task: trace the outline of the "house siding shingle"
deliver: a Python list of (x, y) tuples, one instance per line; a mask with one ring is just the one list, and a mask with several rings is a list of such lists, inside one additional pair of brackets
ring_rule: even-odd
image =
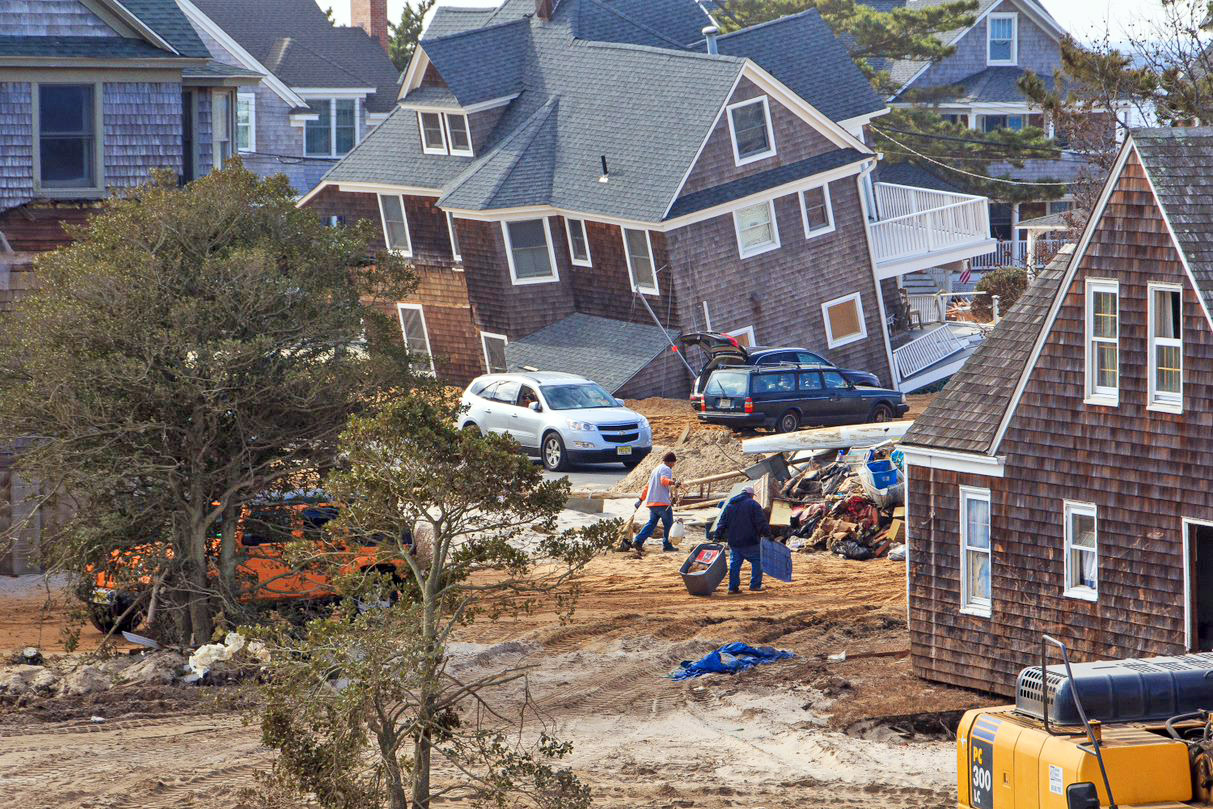
[(118, 33), (105, 22), (90, 11), (78, 0), (5, 0), (0, 11), (0, 31), (6, 36), (68, 36), (119, 37)]
[[(949, 85), (987, 68), (987, 27), (990, 19), (986, 17), (966, 33), (957, 44), (953, 54), (930, 67), (912, 86), (925, 88)], [(1018, 12), (1018, 43), (1017, 66), (1026, 70), (1031, 70), (1043, 77), (1051, 77), (1061, 66), (1060, 45), (1050, 34), (1038, 26), (1017, 6), (1008, 0), (997, 6), (991, 13)]]
[[(730, 331), (753, 325), (758, 342), (770, 345), (799, 345), (822, 351), (841, 366), (872, 371), (887, 385), (892, 379), (884, 342), (882, 318), (868, 252), (866, 230), (855, 177), (846, 177), (829, 184), (835, 231), (806, 240), (797, 194), (776, 198), (775, 209), (781, 248), (746, 259), (739, 259), (733, 214), (725, 214), (666, 234), (677, 286), (678, 319), (683, 328), (704, 328), (702, 304), (707, 301), (713, 330)], [(835, 349), (828, 348), (821, 308), (823, 302), (860, 292), (868, 337)]]
[[(1182, 518), (1213, 519), (1213, 494), (1193, 481), (1213, 464), (1207, 438), (1213, 428), (1213, 414), (1203, 405), (1213, 397), (1213, 335), (1172, 243), (1141, 166), (1134, 157), (1128, 162), (1069, 287), (998, 452), (1006, 457), (1004, 478), (988, 479), (914, 466), (909, 472), (910, 624), (914, 671), (927, 678), (1010, 695), (1018, 670), (1038, 659), (1041, 632), (1066, 640), (1077, 661), (1174, 654), (1184, 651), (1184, 571)], [(1184, 414), (1147, 411), (1148, 367), (1147, 294), (1150, 281), (1183, 284)], [(1118, 407), (1084, 405), (1085, 281), (1090, 278), (1116, 279), (1120, 290), (1120, 401)], [(986, 486), (992, 490), (993, 618), (959, 616), (959, 568), (958, 483)], [(1064, 597), (1064, 500), (1093, 503), (1098, 507), (1099, 599), (1096, 603)]]
[(31, 86), (28, 82), (0, 82), (0, 211), (27, 202), (33, 195), (32, 154), (32, 109)]
[(179, 174), (182, 169), (182, 98), (180, 85), (172, 83), (132, 83), (105, 83), (103, 108), (105, 175), (106, 186), (110, 188), (124, 188), (146, 183), (150, 178), (150, 171), (155, 168), (167, 168)]

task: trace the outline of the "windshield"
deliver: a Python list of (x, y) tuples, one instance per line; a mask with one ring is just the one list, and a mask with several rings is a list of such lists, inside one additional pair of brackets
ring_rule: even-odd
[(611, 408), (619, 406), (614, 398), (598, 384), (588, 384), (577, 384), (542, 386), (541, 390), (550, 408), (554, 410), (565, 410), (599, 408)]
[(748, 384), (748, 372), (718, 372), (713, 374), (705, 390), (705, 394), (719, 396), (729, 396), (742, 397), (746, 396)]

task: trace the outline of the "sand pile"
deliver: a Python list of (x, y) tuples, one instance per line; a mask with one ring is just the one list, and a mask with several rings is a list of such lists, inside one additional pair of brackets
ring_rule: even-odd
[[(753, 462), (742, 454), (740, 440), (727, 430), (702, 430), (692, 432), (684, 443), (678, 446), (664, 445), (655, 445), (652, 453), (610, 492), (620, 496), (636, 496), (643, 490), (652, 471), (661, 461), (662, 456), (668, 451), (673, 450), (679, 458), (675, 468), (676, 477), (684, 481), (745, 468)], [(728, 489), (730, 481), (714, 485), (718, 488)]]
[(689, 427), (691, 433), (702, 430), (713, 431), (723, 431), (727, 428), (711, 425), (704, 425), (699, 422), (688, 400), (654, 397), (640, 400), (628, 400), (625, 405), (648, 418), (653, 431), (654, 443), (669, 444), (676, 442)]

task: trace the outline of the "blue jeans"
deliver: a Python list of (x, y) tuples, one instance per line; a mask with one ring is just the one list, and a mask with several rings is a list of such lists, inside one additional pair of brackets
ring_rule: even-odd
[(634, 541), (635, 547), (641, 547), (654, 532), (658, 523), (662, 523), (664, 527), (664, 536), (663, 547), (670, 547), (671, 545), (669, 537), (672, 529), (674, 518), (672, 506), (649, 507), (650, 515), (647, 523), (636, 536)]
[(761, 588), (763, 575), (762, 570), (760, 545), (740, 547), (730, 547), (729, 591), (738, 591), (740, 587), (740, 579), (741, 567), (744, 562), (749, 562), (751, 567), (750, 589), (755, 590)]

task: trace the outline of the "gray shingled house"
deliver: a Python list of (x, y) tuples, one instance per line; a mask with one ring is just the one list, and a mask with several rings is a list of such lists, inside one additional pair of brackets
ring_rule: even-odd
[(368, 135), (394, 109), (400, 76), (387, 55), (388, 34), (386, 0), (350, 0), (353, 27), (334, 26), (314, 0), (178, 0), (180, 6), (217, 62), (249, 70), (262, 78), (259, 84), (241, 89), (236, 100), (235, 142), (246, 167), (263, 176), (285, 173), (298, 193), (308, 193), (329, 169)]
[(1066, 640), (1076, 661), (1213, 652), (1213, 496), (1207, 483), (1213, 459), (1209, 438), (1213, 420), (1213, 214), (1213, 128), (1136, 130), (1127, 138), (1079, 241), (1048, 268), (906, 435), (909, 620), (913, 666), (924, 677), (1005, 694), (1013, 693), (1018, 670), (1039, 659), (1041, 632)]
[(458, 385), (487, 370), (528, 367), (596, 374), (622, 396), (685, 395), (691, 376), (670, 348), (668, 333), (712, 329), (751, 343), (801, 345), (820, 350), (841, 365), (870, 369), (888, 383), (913, 388), (965, 352), (946, 327), (892, 335), (899, 275), (990, 251), (986, 199), (871, 181), (878, 157), (865, 142), (865, 126), (887, 109), (815, 10), (723, 36), (704, 30), (715, 23), (695, 0), (507, 0), (497, 9), (438, 8), (405, 75), (397, 108), (300, 203), (330, 217), (373, 219), (382, 225), (383, 245), (413, 259), (422, 276), (416, 296), (397, 305), (404, 339), (411, 347), (431, 355), (438, 375)]
[[(110, 190), (132, 187), (146, 181), (152, 168), (167, 168), (187, 179), (210, 170), (235, 152), (236, 88), (257, 83), (259, 77), (245, 69), (216, 62), (174, 0), (3, 0), (0, 4), (0, 313), (10, 311), (15, 297), (33, 284), (32, 256), (65, 243), (64, 222), (80, 224)], [(0, 530), (24, 519), (26, 498), (37, 493), (37, 485), (11, 473), (11, 446), (0, 457)], [(0, 557), (0, 570), (19, 572), (29, 566), (39, 537), (38, 525), (30, 525), (13, 553)]]

